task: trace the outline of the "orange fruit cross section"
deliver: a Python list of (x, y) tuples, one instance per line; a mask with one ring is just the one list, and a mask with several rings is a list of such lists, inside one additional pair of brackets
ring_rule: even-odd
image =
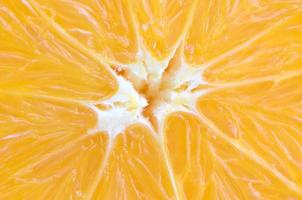
[(87, 0), (0, 0), (0, 199), (7, 200), (134, 200), (138, 199), (163, 200), (169, 199), (182, 200), (298, 200), (302, 199), (302, 0)]

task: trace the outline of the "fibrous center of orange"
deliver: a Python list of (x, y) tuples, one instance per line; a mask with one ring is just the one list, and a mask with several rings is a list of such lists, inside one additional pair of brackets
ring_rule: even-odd
[(202, 79), (202, 69), (193, 67), (185, 63), (183, 58), (179, 52), (177, 52), (166, 61), (158, 61), (150, 56), (143, 62), (125, 67), (123, 66), (116, 66), (112, 67), (114, 75), (119, 83), (119, 88), (115, 95), (108, 99), (99, 103), (90, 103), (86, 104), (97, 113), (99, 123), (96, 128), (91, 132), (97, 132), (102, 131), (107, 132), (113, 137), (124, 130), (128, 125), (135, 123), (142, 123), (154, 130), (158, 129), (159, 125), (168, 114), (175, 111), (182, 111), (193, 112), (196, 110), (195, 105), (197, 98), (201, 96), (206, 90), (199, 87), (205, 85)]

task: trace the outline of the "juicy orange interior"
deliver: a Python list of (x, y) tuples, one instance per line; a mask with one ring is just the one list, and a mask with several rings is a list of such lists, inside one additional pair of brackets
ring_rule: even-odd
[(302, 199), (302, 1), (242, 0), (111, 0), (0, 0), (0, 199), (14, 200), (33, 199), (184, 199), (239, 199)]

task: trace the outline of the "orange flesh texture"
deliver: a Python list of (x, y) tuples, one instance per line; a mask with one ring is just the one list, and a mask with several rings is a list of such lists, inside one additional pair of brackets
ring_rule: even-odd
[(80, 45), (93, 50), (95, 52), (122, 63), (134, 61), (137, 50), (137, 42), (136, 35), (129, 8), (128, 2), (124, 0), (120, 1), (109, 1), (105, 0), (99, 1), (87, 0), (77, 0), (72, 2), (59, 0), (50, 1), (44, 0), (39, 0), (38, 3), (44, 6), (39, 6), (36, 8), (44, 11), (48, 11), (48, 17), (59, 25), (69, 35), (76, 39)]
[[(272, 199), (302, 199), (302, 121), (302, 5), (301, 1), (203, 1), (193, 0), (175, 1), (85, 0), (38, 0), (18, 1), (2, 0), (0, 7), (0, 199), (178, 199)], [(148, 51), (155, 60), (164, 60), (173, 55), (177, 46), (180, 50), (180, 56), (190, 68), (201, 68), (200, 78), (210, 85), (210, 91), (198, 98), (195, 112), (176, 111), (166, 116), (158, 133), (142, 124), (132, 124), (114, 138), (103, 132), (91, 132), (98, 122), (98, 115), (82, 102), (102, 102), (117, 93), (119, 84), (108, 67), (115, 64), (124, 65), (137, 62), (137, 52)]]
[(160, 60), (164, 59), (171, 55), (176, 44), (183, 36), (186, 28), (187, 28), (189, 19), (195, 4), (195, 0), (173, 1), (166, 1), (157, 0), (153, 1), (133, 1), (134, 7), (134, 12), (137, 19), (137, 23), (139, 24), (139, 30), (140, 34), (143, 39), (143, 43), (147, 49), (151, 52), (152, 56)]
[(41, 0), (37, 1), (44, 6), (39, 9), (46, 9), (50, 14), (51, 19), (61, 26), (69, 35), (78, 40), (80, 44), (100, 54), (110, 60), (114, 60), (114, 63), (135, 63), (136, 55), (139, 50), (146, 48), (156, 59), (160, 60), (164, 59), (171, 54), (173, 48), (183, 34), (186, 23), (193, 6), (193, 0), (179, 1), (162, 1), (158, 0), (150, 1), (140, 1), (118, 0), (110, 1), (104, 0), (98, 1), (88, 0), (90, 1), (77, 0), (72, 2), (59, 0), (52, 1)]
[(177, 182), (178, 190), (181, 191), (181, 199), (202, 199), (211, 184), (214, 160), (208, 142), (207, 128), (194, 116), (189, 113), (175, 113), (171, 115), (166, 119), (165, 132), (165, 143), (170, 160)]
[(0, 27), (1, 33), (1, 44), (0, 49), (1, 55), (0, 91), (4, 93), (21, 93), (27, 95), (34, 95), (47, 96), (59, 98), (78, 99), (82, 99), (94, 101), (103, 99), (114, 94), (117, 88), (115, 80), (104, 67), (88, 58), (88, 57), (76, 51), (65, 42), (56, 36), (56, 35), (40, 18), (34, 11), (32, 11), (20, 2), (7, 2), (0, 12), (2, 22)]
[(175, 198), (170, 180), (161, 149), (158, 143), (151, 135), (149, 129), (141, 125), (132, 125), (124, 133), (117, 136), (112, 146), (108, 162), (104, 170), (103, 175), (100, 179), (95, 193), (92, 199), (168, 199)]
[[(297, 154), (302, 143), (301, 136), (299, 133), (302, 127), (301, 121), (299, 121), (299, 108), (301, 105), (302, 94), (300, 92), (302, 88), (296, 83), (301, 83), (302, 75), (275, 82), (269, 81), (256, 84), (227, 89), (217, 92), (219, 95), (214, 92), (200, 99), (198, 103), (200, 112), (204, 114), (209, 119), (230, 139), (235, 139), (242, 145), (259, 155), (275, 169), (283, 175), (301, 186), (302, 176), (299, 164), (302, 160), (301, 154)], [(222, 115), (225, 120), (220, 119)], [(217, 115), (218, 111), (221, 115)], [(221, 100), (223, 96), (223, 103)]]
[[(0, 104), (1, 114), (1, 162), (1, 198), (7, 199), (29, 199), (46, 198), (53, 199), (57, 196), (61, 198), (65, 195), (75, 195), (80, 191), (87, 191), (101, 162), (107, 142), (107, 136), (103, 134), (87, 136), (87, 130), (95, 125), (95, 116), (90, 110), (77, 104), (42, 99), (10, 96), (1, 96)], [(57, 187), (61, 189), (54, 189)]]
[[(247, 199), (260, 198), (267, 199), (298, 198), (293, 192), (285, 188), (281, 190), (283, 183), (267, 171), (260, 165), (255, 164), (255, 160), (251, 160), (249, 156), (245, 155), (239, 150), (235, 148), (214, 132), (207, 128), (208, 125), (204, 123), (196, 117), (187, 113), (176, 113), (168, 117), (165, 130), (168, 150), (176, 179), (177, 179), (178, 187), (183, 199), (225, 199), (226, 197), (232, 199)], [(270, 180), (269, 183), (263, 180)]]

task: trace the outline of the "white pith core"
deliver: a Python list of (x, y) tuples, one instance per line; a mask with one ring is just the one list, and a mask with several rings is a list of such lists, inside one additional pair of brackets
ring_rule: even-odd
[(104, 132), (109, 133), (110, 137), (114, 137), (118, 134), (124, 131), (125, 128), (130, 125), (136, 123), (142, 123), (147, 124), (146, 119), (142, 116), (142, 112), (144, 108), (148, 105), (147, 100), (136, 92), (131, 83), (120, 76), (116, 76), (118, 82), (119, 88), (116, 94), (110, 98), (106, 100), (100, 102), (101, 105), (106, 107), (106, 109), (102, 109), (97, 106), (99, 104), (91, 103), (87, 103), (86, 106), (92, 109), (96, 113), (97, 117), (97, 124), (95, 128), (89, 131), (92, 134), (98, 132)]
[[(197, 114), (195, 105), (198, 98), (207, 91), (206, 90), (198, 91), (191, 91), (198, 86), (205, 83), (202, 79), (202, 69), (195, 68), (188, 65), (180, 58), (179, 68), (172, 73), (168, 80), (162, 80), (164, 77), (164, 73), (168, 66), (174, 54), (163, 61), (158, 61), (151, 56), (147, 50), (137, 52), (137, 64), (130, 64), (126, 66), (121, 66), (121, 68), (131, 71), (136, 77), (147, 82), (148, 86), (154, 94), (156, 101), (152, 108), (152, 113), (159, 125), (163, 122), (166, 116), (173, 112), (182, 111), (189, 112)], [(143, 115), (143, 112), (150, 103), (143, 95), (136, 91), (131, 79), (131, 82), (122, 76), (113, 74), (117, 80), (119, 88), (115, 95), (108, 99), (104, 100), (99, 103), (85, 103), (85, 105), (94, 111), (97, 116), (97, 122), (96, 127), (90, 130), (89, 133), (93, 134), (97, 132), (106, 132), (112, 138), (121, 133), (131, 124), (141, 123), (153, 129), (153, 125), (146, 116)], [(169, 82), (169, 87), (160, 91), (160, 85), (162, 81)], [(184, 84), (188, 86), (182, 90), (176, 90)]]

